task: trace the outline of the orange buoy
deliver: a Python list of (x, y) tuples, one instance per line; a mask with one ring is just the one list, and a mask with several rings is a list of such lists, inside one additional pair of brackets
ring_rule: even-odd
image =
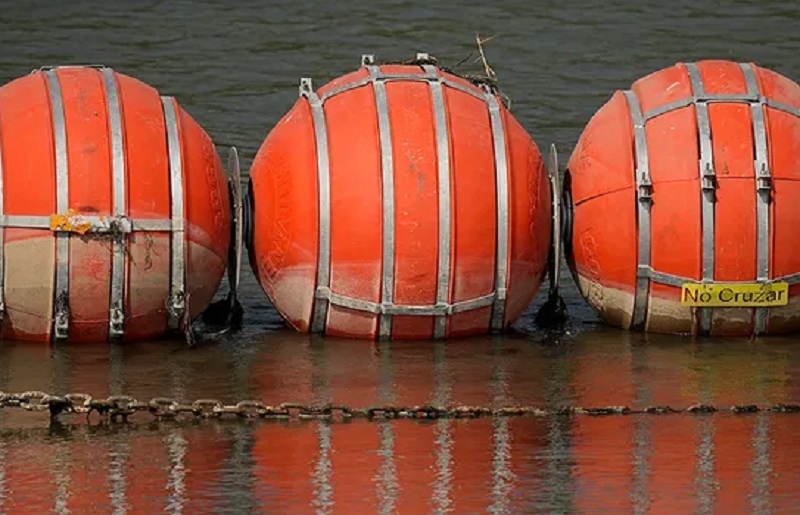
[(110, 338), (138, 339), (157, 336), (181, 324), (187, 309), (190, 317), (205, 309), (214, 294), (226, 268), (230, 231), (229, 199), (223, 168), (209, 137), (172, 97), (162, 97), (151, 87), (105, 67), (59, 67), (39, 69), (0, 88), (0, 239), (0, 306), (3, 338), (27, 340), (105, 341)]
[(314, 91), (308, 78), (301, 81), (299, 101), (266, 138), (251, 167), (253, 214), (251, 261), (257, 278), (279, 312), (298, 331), (366, 338), (424, 338), (467, 335), (502, 329), (515, 320), (529, 304), (542, 281), (550, 242), (550, 196), (546, 174), (536, 145), (491, 90), (444, 72), (424, 53), (411, 65), (376, 65), (370, 56), (363, 57), (361, 68)]
[(657, 332), (730, 335), (783, 333), (800, 329), (800, 254), (794, 251), (796, 226), (800, 220), (800, 167), (796, 158), (800, 144), (800, 87), (785, 77), (755, 65), (720, 61), (707, 61), (690, 64), (678, 64), (638, 80), (629, 91), (619, 91), (594, 115), (583, 133), (568, 165), (574, 209), (569, 261), (582, 293), (605, 321), (616, 326)]

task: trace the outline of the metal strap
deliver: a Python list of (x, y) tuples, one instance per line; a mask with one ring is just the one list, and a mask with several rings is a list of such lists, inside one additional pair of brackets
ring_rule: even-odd
[[(394, 81), (401, 80), (423, 82), (429, 82), (434, 81), (439, 82), (448, 87), (470, 95), (480, 100), (485, 100), (484, 96), (479, 90), (473, 89), (442, 76), (433, 77), (427, 74), (386, 74), (381, 72), (379, 79), (385, 81)], [(328, 100), (333, 97), (345, 92), (372, 84), (377, 77), (369, 76), (331, 89), (319, 96), (320, 102), (324, 104)], [(433, 65), (425, 65), (424, 67)]]
[(663, 114), (683, 108), (693, 104), (695, 102), (695, 98), (691, 97), (687, 97), (657, 107), (647, 112), (643, 116), (644, 120), (648, 121)]
[[(103, 67), (100, 71), (103, 77), (106, 98), (108, 103), (108, 116), (111, 140), (112, 175), (113, 189), (113, 215), (118, 218), (127, 216), (125, 173), (126, 169), (124, 143), (122, 128), (122, 120), (120, 100), (114, 71)], [(125, 274), (125, 246), (126, 240), (125, 233), (119, 232), (114, 237), (112, 248), (111, 282), (109, 308), (109, 337), (114, 338), (121, 338), (124, 333), (124, 296)]]
[[(53, 68), (44, 72), (48, 85), (54, 135), (56, 175), (56, 210), (62, 213), (68, 211), (69, 191), (67, 147), (64, 108), (61, 90), (57, 75)], [(60, 340), (68, 338), (69, 322), (69, 233), (56, 233), (56, 270), (54, 300), (54, 324), (53, 335), (55, 339)]]
[[(655, 283), (663, 284), (676, 287), (681, 287), (684, 283), (699, 284), (751, 284), (751, 281), (713, 281), (709, 283), (699, 280), (656, 271), (651, 266), (639, 266), (637, 275), (647, 277)], [(790, 285), (800, 284), (800, 272), (770, 279), (762, 282), (763, 284), (786, 283)]]
[[(711, 133), (707, 102), (698, 99), (695, 103), (700, 146), (699, 167), (701, 187), (702, 217), (703, 245), (703, 257), (702, 278), (704, 283), (714, 282), (715, 199), (715, 192), (716, 184), (714, 168), (713, 148), (711, 140)], [(696, 64), (690, 63), (686, 65), (693, 93), (696, 98), (702, 99), (704, 92), (702, 80)], [(699, 308), (699, 316), (700, 332), (705, 335), (711, 330), (712, 308)]]
[[(91, 234), (127, 234), (134, 231), (165, 232), (170, 232), (174, 229), (172, 220), (152, 219), (130, 219), (126, 217), (108, 217), (92, 215), (78, 215), (79, 219), (92, 226), (87, 232)], [(73, 233), (78, 231), (68, 230), (60, 228), (51, 228), (52, 217), (41, 215), (0, 215), (0, 227), (15, 228), (46, 229), (54, 232)]]
[[(636, 168), (634, 173), (637, 189), (638, 251), (638, 267), (649, 267), (651, 258), (651, 225), (652, 185), (649, 170), (649, 161), (644, 120), (638, 100), (634, 92), (629, 90), (623, 93), (627, 101), (632, 122), (635, 145)], [(643, 329), (646, 323), (650, 281), (649, 277), (637, 274), (636, 288), (631, 328), (639, 330)]]
[(184, 203), (184, 194), (181, 141), (174, 99), (166, 96), (161, 98), (167, 135), (169, 163), (172, 230), (170, 264), (170, 294), (168, 299), (169, 329), (179, 329), (186, 309), (185, 274)]
[[(330, 285), (330, 176), (327, 131), (322, 101), (313, 90), (311, 79), (303, 78), (300, 84), (300, 95), (308, 100), (311, 109), (315, 135), (317, 162), (319, 215), (318, 232), (317, 289), (328, 289)], [(327, 321), (329, 304), (328, 299), (315, 295), (311, 328), (312, 332), (319, 333), (324, 332)]]
[(319, 299), (324, 299), (332, 305), (338, 306), (353, 310), (375, 314), (393, 316), (397, 315), (412, 316), (430, 316), (443, 317), (492, 305), (496, 297), (493, 293), (472, 299), (451, 304), (445, 303), (433, 305), (412, 305), (382, 304), (333, 293), (329, 288), (318, 288), (315, 297)]
[(488, 106), (494, 149), (496, 180), (496, 218), (497, 228), (496, 251), (495, 286), (494, 302), (491, 319), (491, 330), (500, 331), (504, 326), (504, 315), (506, 294), (508, 242), (508, 164), (503, 123), (500, 103), (488, 87), (484, 91), (484, 98)]
[(785, 104), (769, 99), (763, 99), (763, 103), (769, 107), (778, 110), (785, 112), (792, 115), (796, 117), (800, 117), (800, 109), (789, 105)]
[(692, 96), (680, 99), (657, 107), (645, 113), (644, 118), (646, 121), (666, 113), (680, 109), (699, 102), (708, 104), (713, 103), (751, 103), (760, 101), (758, 94), (748, 93), (744, 95), (738, 94), (717, 94), (713, 95), (701, 94), (696, 93)]
[(786, 275), (781, 277), (771, 279), (766, 282), (770, 283), (781, 282), (785, 282), (789, 284), (789, 285), (793, 285), (800, 284), (800, 272)]
[(699, 281), (695, 279), (683, 277), (656, 271), (649, 265), (639, 265), (637, 269), (637, 278), (643, 277), (655, 283), (663, 284), (680, 288), (685, 283), (698, 283)]
[[(434, 116), (437, 154), (438, 206), (438, 257), (436, 301), (437, 305), (447, 304), (449, 300), (450, 284), (450, 268), (452, 247), (451, 240), (451, 198), (450, 183), (451, 179), (450, 162), (450, 140), (446, 107), (442, 85), (440, 81), (429, 81)], [(443, 338), (446, 333), (447, 319), (442, 313), (436, 317), (434, 329), (434, 338)], [(422, 67), (429, 76), (438, 76), (436, 68), (430, 64)]]
[[(382, 244), (383, 250), (382, 273), (381, 304), (392, 304), (394, 297), (395, 228), (394, 189), (394, 176), (393, 153), (391, 137), (391, 128), (385, 82), (377, 79), (383, 79), (379, 67), (374, 65), (366, 65), (370, 75), (374, 80), (373, 84), (378, 120), (381, 157), (383, 219)], [(382, 313), (379, 318), (379, 337), (388, 338), (391, 334), (392, 318)]]
[[(768, 151), (763, 102), (758, 101), (750, 103), (754, 146), (754, 172), (756, 185), (757, 223), (757, 282), (763, 282), (769, 279), (769, 245), (770, 217), (769, 208), (771, 192), (771, 175), (768, 163)], [(759, 86), (752, 65), (741, 63), (739, 65), (744, 75), (748, 93), (758, 99), (761, 98)], [(755, 334), (760, 335), (766, 331), (768, 308), (760, 307), (755, 310)]]

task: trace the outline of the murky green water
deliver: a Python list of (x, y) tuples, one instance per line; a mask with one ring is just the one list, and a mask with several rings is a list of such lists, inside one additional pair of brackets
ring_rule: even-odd
[[(8, 410), (0, 416), (0, 506), (2, 511), (142, 512), (345, 511), (457, 512), (748, 512), (793, 511), (798, 504), (797, 415), (759, 414), (584, 416), (420, 422), (203, 422), (195, 424), (148, 423), (144, 415), (133, 425), (113, 426), (66, 417), (63, 425), (48, 427), (45, 415)], [(589, 116), (614, 92), (646, 74), (679, 61), (719, 58), (755, 62), (800, 81), (799, 3), (791, 2), (516, 1), (512, 2), (356, 2), (131, 2), (124, 7), (105, 2), (2, 2), (0, 13), (0, 83), (47, 64), (104, 63), (175, 96), (221, 146), (239, 146), (247, 167), (267, 132), (295, 101), (299, 77), (312, 76), (318, 85), (356, 67), (362, 52), (398, 60), (426, 50), (451, 66), (474, 53), (474, 35), (494, 36), (486, 51), (518, 118), (542, 148), (555, 141), (565, 161)], [(269, 402), (341, 402), (361, 406), (385, 402), (469, 404), (608, 405), (774, 404), (800, 401), (800, 357), (791, 339), (758, 341), (703, 341), (634, 335), (602, 328), (565, 278), (565, 291), (571, 315), (569, 334), (553, 339), (536, 332), (528, 315), (517, 324), (521, 333), (502, 338), (435, 343), (380, 344), (312, 339), (280, 331), (281, 321), (249, 274), (244, 284), (245, 328), (240, 335), (188, 350), (176, 343), (48, 348), (7, 343), (0, 347), (0, 390), (85, 391), (96, 396), (124, 392), (142, 398), (164, 395), (184, 399), (215, 397), (227, 402), (256, 397)]]

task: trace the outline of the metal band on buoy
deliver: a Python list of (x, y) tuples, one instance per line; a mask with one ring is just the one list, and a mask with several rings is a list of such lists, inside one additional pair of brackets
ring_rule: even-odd
[(508, 160), (506, 150), (505, 135), (499, 101), (488, 86), (484, 86), (484, 97), (489, 109), (495, 161), (497, 217), (495, 281), (495, 291), (491, 319), (491, 330), (496, 331), (502, 330), (504, 323), (504, 315), (506, 295), (509, 218), (508, 205)]
[[(54, 135), (54, 142), (56, 173), (56, 210), (60, 213), (67, 213), (69, 198), (69, 177), (65, 119), (63, 101), (60, 86), (55, 69), (48, 69), (43, 72), (47, 80)], [(56, 271), (53, 310), (54, 322), (53, 333), (54, 339), (61, 340), (68, 338), (69, 322), (69, 234), (60, 232), (55, 234), (56, 240)]]
[[(423, 66), (426, 75), (432, 79), (429, 83), (434, 116), (437, 158), (438, 202), (438, 233), (439, 239), (437, 269), (436, 305), (448, 305), (450, 289), (450, 271), (452, 247), (450, 218), (451, 208), (451, 194), (450, 139), (443, 87), (435, 66), (429, 64)], [(434, 330), (434, 338), (443, 338), (446, 333), (446, 315), (436, 315)], [(430, 57), (425, 54), (418, 54), (417, 59), (422, 60)]]
[[(395, 221), (394, 198), (394, 175), (393, 152), (386, 86), (379, 68), (373, 64), (371, 57), (368, 63), (364, 63), (372, 80), (378, 120), (381, 161), (382, 193), (382, 241), (383, 255), (382, 264), (381, 305), (394, 305)], [(385, 313), (380, 313), (379, 318), (379, 338), (388, 338), (391, 334), (391, 318)]]
[[(317, 281), (310, 331), (317, 333), (324, 332), (330, 305), (376, 314), (379, 318), (379, 337), (390, 338), (392, 315), (435, 316), (434, 337), (440, 338), (446, 335), (447, 316), (476, 309), (492, 306), (491, 329), (503, 329), (506, 293), (509, 225), (508, 196), (508, 159), (500, 102), (489, 87), (476, 91), (440, 75), (428, 54), (416, 54), (425, 74), (384, 74), (371, 55), (362, 55), (361, 64), (370, 73), (367, 77), (334, 88), (321, 95), (314, 93), (310, 79), (301, 78), (299, 95), (308, 100), (312, 116), (316, 147), (319, 196), (319, 227)], [(330, 172), (327, 133), (323, 104), (332, 97), (351, 90), (370, 85), (374, 88), (380, 141), (383, 213), (382, 280), (380, 303), (344, 296), (331, 291), (330, 284)], [(429, 83), (435, 127), (437, 158), (439, 236), (436, 299), (434, 305), (399, 305), (394, 303), (394, 257), (395, 247), (394, 164), (386, 86), (388, 81), (415, 81)], [(476, 98), (487, 105), (495, 152), (497, 237), (495, 287), (492, 293), (456, 303), (449, 303), (451, 274), (452, 238), (450, 223), (452, 205), (451, 186), (450, 137), (444, 93), (445, 86)]]
[(323, 332), (327, 319), (330, 289), (330, 177), (327, 132), (322, 102), (313, 89), (311, 79), (303, 77), (300, 84), (300, 95), (308, 100), (311, 109), (315, 136), (316, 146), (318, 181), (318, 247), (317, 286), (314, 302), (314, 308), (311, 330), (315, 332)]
[[(754, 167), (756, 181), (757, 257), (757, 282), (763, 282), (769, 280), (770, 273), (769, 264), (770, 213), (769, 206), (771, 199), (771, 173), (769, 168), (767, 139), (764, 110), (764, 102), (752, 65), (741, 63), (739, 65), (744, 75), (748, 94), (758, 100), (751, 101), (750, 106), (755, 152)], [(768, 307), (758, 307), (755, 313), (755, 334), (760, 335), (766, 332), (768, 313)]]
[[(112, 214), (116, 217), (127, 217), (125, 173), (126, 169), (125, 154), (120, 100), (114, 71), (108, 68), (100, 69), (102, 75), (108, 107), (108, 117), (111, 142), (113, 205)], [(109, 337), (114, 338), (121, 338), (124, 333), (125, 248), (126, 236), (123, 231), (113, 235), (110, 297), (109, 302)]]
[[(686, 67), (689, 75), (694, 101), (700, 145), (699, 168), (701, 187), (702, 219), (702, 232), (703, 236), (702, 249), (702, 283), (714, 283), (714, 260), (716, 181), (714, 166), (713, 147), (711, 140), (710, 123), (708, 112), (708, 101), (704, 98), (705, 93), (703, 83), (697, 66), (690, 62)], [(699, 329), (701, 334), (706, 334), (710, 332), (713, 312), (711, 308), (699, 308)]]
[(178, 122), (173, 97), (161, 96), (167, 136), (169, 163), (169, 174), (171, 205), (171, 222), (172, 227), (171, 238), (170, 271), (170, 291), (168, 299), (169, 328), (174, 330), (179, 328), (188, 308), (185, 287), (184, 194), (181, 145)]
[(633, 125), (633, 129), (636, 159), (635, 163), (635, 175), (637, 202), (638, 234), (638, 259), (636, 289), (631, 327), (635, 329), (644, 329), (646, 322), (646, 318), (649, 296), (650, 278), (647, 272), (651, 265), (651, 225), (652, 185), (649, 169), (649, 160), (645, 129), (645, 123), (638, 100), (633, 92), (629, 90), (623, 93), (627, 101)]

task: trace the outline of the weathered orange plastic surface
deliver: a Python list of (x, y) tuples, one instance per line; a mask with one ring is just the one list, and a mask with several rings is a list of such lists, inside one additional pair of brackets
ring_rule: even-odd
[[(574, 207), (573, 251), (576, 273), (586, 281), (585, 294), (607, 322), (628, 328), (633, 307), (638, 249), (638, 239), (634, 171), (635, 151), (631, 121), (626, 100), (619, 91), (591, 118), (568, 164), (572, 176)], [(699, 171), (698, 131), (694, 107), (688, 106), (653, 118), (646, 123), (647, 150), (653, 188), (651, 218), (651, 264), (656, 271), (699, 280), (702, 275), (702, 222)], [(755, 156), (750, 107), (740, 103), (711, 103), (708, 108), (717, 185), (715, 209), (715, 279), (719, 281), (756, 281), (756, 189), (753, 163)], [(800, 176), (795, 156), (800, 149), (800, 126), (797, 117), (766, 107), (769, 167), (774, 178), (771, 205), (770, 276), (774, 278), (800, 271), (800, 260), (792, 250), (794, 229), (800, 221), (795, 182)], [(632, 87), (644, 113), (691, 95), (691, 84), (684, 64), (677, 64), (636, 81)], [(652, 282), (649, 296), (667, 303), (648, 307), (647, 330), (659, 332), (696, 332), (696, 320), (674, 316), (664, 309), (680, 312), (679, 288)], [(747, 93), (743, 73), (736, 62), (704, 61), (697, 64), (706, 93), (740, 95)], [(776, 73), (753, 66), (763, 95), (771, 100), (800, 108), (800, 87)], [(747, 308), (715, 309), (711, 328), (714, 334), (751, 334), (754, 326), (754, 310)], [(784, 332), (800, 323), (793, 307), (769, 309), (768, 332)], [(792, 296), (800, 291), (793, 285)]]
[[(121, 74), (116, 74), (120, 95), (136, 107), (139, 117), (126, 116), (126, 105), (122, 106), (127, 161), (126, 174), (127, 202), (129, 217), (145, 219), (167, 219), (171, 216), (169, 166), (165, 123), (158, 91), (139, 81)], [(126, 326), (126, 337), (133, 339), (145, 337), (153, 332), (166, 330), (167, 314), (163, 309), (165, 292), (169, 292), (170, 276), (170, 237), (168, 233), (134, 233), (128, 238), (131, 257), (126, 264), (129, 283), (138, 287), (126, 290), (126, 313), (133, 322)], [(150, 120), (148, 124), (142, 124), (138, 118)]]
[[(55, 151), (48, 86), (44, 73), (36, 73), (16, 80), (0, 88), (0, 143), (2, 147), (5, 214), (49, 216), (56, 213)], [(229, 204), (225, 174), (209, 136), (176, 104), (183, 157), (187, 266), (186, 286), (192, 314), (196, 315), (209, 303), (224, 274), (230, 235)], [(113, 181), (108, 106), (100, 71), (89, 68), (61, 68), (56, 71), (64, 106), (69, 182), (69, 208), (86, 215), (107, 216), (113, 214)], [(159, 94), (150, 87), (125, 75), (116, 74), (123, 129), (127, 215), (135, 219), (170, 219), (169, 169), (164, 118)], [(2, 335), (9, 339), (50, 340), (56, 262), (54, 233), (48, 230), (9, 229), (5, 230), (5, 298), (7, 311)], [(169, 293), (170, 237), (165, 233), (135, 233), (128, 237), (125, 265), (125, 340), (154, 337), (166, 331), (167, 314), (164, 302)], [(91, 236), (69, 238), (70, 338), (72, 342), (107, 341), (112, 258), (110, 241)]]
[(531, 302), (531, 290), (533, 294), (540, 289), (546, 268), (546, 255), (542, 259), (542, 252), (546, 253), (550, 245), (551, 231), (542, 229), (550, 226), (552, 214), (551, 198), (547, 170), (535, 144), (526, 131), (511, 114), (504, 110), (503, 120), (508, 142), (508, 151), (511, 170), (527, 170), (527, 173), (509, 173), (509, 188), (514, 194), (510, 196), (509, 215), (509, 285), (527, 284), (530, 290), (520, 290), (513, 288), (506, 302), (505, 323), (510, 324), (519, 317)]
[[(381, 161), (377, 117), (372, 89), (365, 87), (333, 98), (325, 105), (330, 163), (331, 219), (330, 230), (330, 291), (350, 297), (379, 302), (381, 293), (382, 257), (382, 188)], [(331, 335), (373, 337), (377, 332), (378, 315), (332, 306), (328, 310), (327, 331)]]
[[(568, 166), (572, 175), (572, 188), (575, 214), (574, 218), (572, 247), (578, 273), (602, 284), (631, 290), (635, 278), (636, 242), (636, 221), (634, 207), (632, 138), (631, 130), (627, 120), (627, 104), (621, 94), (617, 93), (590, 121), (579, 140)], [(619, 209), (624, 205), (632, 208)]]
[[(4, 180), (3, 195), (5, 213), (11, 215), (47, 215), (54, 212), (56, 190), (54, 172), (44, 173), (55, 169), (54, 146), (48, 92), (44, 75), (36, 74), (18, 79), (0, 88), (0, 144), (2, 151)], [(51, 318), (54, 284), (50, 278), (55, 272), (55, 239), (52, 234), (31, 229), (8, 229), (4, 231), (5, 265), (7, 270), (30, 270), (27, 274), (5, 273), (5, 294), (6, 310), (2, 336), (13, 339), (48, 339), (51, 329)], [(12, 251), (15, 246), (25, 247), (22, 252)]]
[(230, 204), (226, 175), (211, 139), (189, 114), (178, 107), (176, 101), (176, 111), (179, 116), (180, 123), (183, 166), (185, 210), (187, 233), (186, 238), (191, 244), (187, 245), (186, 278), (190, 312), (193, 317), (199, 315), (210, 303), (218, 288), (225, 271), (230, 240)]
[[(108, 128), (109, 124), (106, 111), (102, 75), (98, 73), (76, 68), (59, 70), (57, 74), (63, 100), (67, 139), (69, 207), (83, 215), (111, 216), (112, 202), (111, 141)], [(77, 341), (105, 341), (108, 336), (108, 316), (111, 276), (111, 244), (97, 239), (69, 238), (69, 298), (72, 340)], [(12, 168), (5, 173), (15, 173)]]
[[(413, 83), (388, 83), (386, 88), (392, 132), (395, 196), (395, 303), (407, 305), (432, 305), (436, 303), (437, 254), (430, 250), (438, 247), (438, 170), (434, 114), (430, 98), (430, 89), (426, 82)], [(395, 337), (426, 338), (433, 333), (433, 319), (429, 317), (399, 316), (393, 318), (392, 331)], [(417, 106), (411, 110), (406, 106)]]
[[(489, 116), (484, 102), (459, 92), (445, 89), (445, 99), (449, 113), (449, 126), (452, 145), (451, 162), (455, 173), (451, 183), (451, 242), (453, 250), (451, 261), (451, 302), (459, 302), (489, 294), (495, 289), (496, 228), (495, 159)], [(492, 307), (486, 307), (454, 315), (449, 319), (447, 335), (454, 337), (483, 332), (489, 327)]]
[[(251, 166), (254, 195), (254, 234), (251, 260), (256, 276), (278, 310), (296, 330), (309, 331), (317, 279), (319, 224), (318, 218), (317, 147), (309, 103), (302, 98), (270, 133)], [(330, 285), (332, 293), (377, 303), (381, 300), (383, 256), (383, 192), (379, 127), (373, 88), (370, 84), (333, 96), (324, 103), (330, 171), (331, 210)], [(429, 84), (417, 81), (388, 81), (386, 88), (393, 158), (395, 250), (394, 255), (394, 304), (431, 307), (436, 301), (439, 230), (439, 176), (434, 113)], [(444, 85), (450, 155), (451, 239), (449, 303), (469, 300), (494, 292), (496, 248), (495, 152), (486, 102)], [(509, 232), (507, 292), (505, 323), (511, 324), (532, 299), (541, 283), (550, 241), (550, 192), (539, 152), (525, 130), (502, 109), (509, 166)], [(375, 339), (378, 331), (378, 314), (330, 305), (326, 328), (326, 334)], [(488, 332), (492, 307), (448, 316), (446, 335), (457, 336)], [(434, 316), (394, 316), (391, 336), (398, 339), (431, 338), (434, 330)], [(363, 67), (320, 88), (318, 95), (369, 76)], [(422, 74), (419, 66), (381, 66), (382, 73)], [(448, 74), (447, 78), (479, 93), (476, 86)]]

